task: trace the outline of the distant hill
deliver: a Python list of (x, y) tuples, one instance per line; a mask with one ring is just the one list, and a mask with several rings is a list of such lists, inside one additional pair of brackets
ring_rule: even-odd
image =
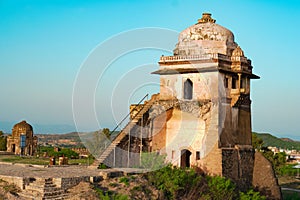
[[(75, 126), (63, 124), (43, 125), (45, 124), (32, 124), (29, 122), (33, 127), (33, 130), (35, 134), (45, 134), (56, 133), (54, 134), (61, 133), (65, 133), (72, 132), (76, 130)], [(19, 121), (15, 122), (0, 122), (0, 130), (1, 130), (6, 133), (11, 133), (12, 129), (15, 124), (19, 122)]]
[[(57, 134), (37, 134), (39, 142), (40, 143), (45, 144), (47, 143), (51, 145), (58, 146), (70, 146), (83, 147), (84, 145), (83, 143), (85, 139), (90, 138), (88, 139), (92, 139), (93, 135), (94, 132), (69, 132), (71, 133)], [(112, 134), (111, 138), (114, 138), (119, 132), (120, 131), (116, 131)], [(82, 140), (83, 138), (83, 142)]]
[(299, 141), (295, 141), (289, 138), (278, 138), (268, 133), (252, 133), (258, 135), (256, 136), (264, 141), (264, 145), (262, 146), (271, 146), (280, 148), (291, 149), (295, 149), (300, 150), (300, 143)]

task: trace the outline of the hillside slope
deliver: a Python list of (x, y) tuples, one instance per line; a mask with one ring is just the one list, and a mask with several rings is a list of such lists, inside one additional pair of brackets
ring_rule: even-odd
[(295, 141), (287, 138), (278, 138), (268, 133), (254, 133), (252, 134), (256, 134), (258, 138), (262, 139), (264, 141), (264, 145), (262, 145), (266, 147), (271, 146), (280, 148), (291, 149), (289, 150), (294, 149), (300, 150), (300, 143), (299, 141)]

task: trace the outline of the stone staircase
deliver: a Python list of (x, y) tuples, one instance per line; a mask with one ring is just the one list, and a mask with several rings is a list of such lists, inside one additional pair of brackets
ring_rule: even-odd
[(92, 165), (88, 167), (91, 168), (96, 169), (102, 163), (103, 163), (110, 154), (121, 142), (128, 134), (130, 131), (138, 122), (143, 116), (151, 107), (157, 100), (158, 95), (153, 95), (151, 99), (143, 104), (142, 108), (131, 120), (125, 127), (113, 140), (108, 147), (104, 150), (99, 159), (96, 159)]
[(25, 189), (20, 193), (19, 194), (20, 197), (24, 199), (41, 200), (62, 200), (67, 198), (68, 196), (67, 192), (63, 189), (58, 187), (54, 184), (53, 185), (53, 180), (52, 178), (48, 178), (46, 179), (35, 179), (31, 181), (28, 185), (25, 185)]

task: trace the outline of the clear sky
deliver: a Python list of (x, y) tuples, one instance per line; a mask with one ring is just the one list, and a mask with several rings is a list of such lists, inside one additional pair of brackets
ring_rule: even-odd
[[(300, 42), (300, 1), (296, 0), (179, 0), (115, 0), (109, 1), (93, 0), (0, 0), (0, 90), (1, 94), (0, 103), (0, 121), (17, 121), (24, 119), (36, 124), (73, 124), (72, 101), (73, 85), (80, 68), (85, 60), (97, 46), (115, 35), (137, 28), (156, 27), (173, 30), (179, 32), (196, 23), (201, 16), (203, 12), (210, 12), (219, 24), (231, 30), (235, 35), (236, 42), (241, 46), (247, 57), (251, 59), (255, 73), (262, 77), (252, 82), (252, 119), (253, 131), (262, 132), (270, 132), (280, 137), (291, 137), (300, 140), (299, 102), (300, 98), (300, 65), (298, 61)], [(114, 62), (111, 73), (115, 73), (117, 81), (130, 70), (139, 69), (141, 73), (154, 71), (158, 68), (156, 64), (161, 54), (169, 54), (163, 51), (146, 51), (134, 52), (124, 56)], [(101, 101), (101, 96), (106, 95), (105, 86), (103, 91), (95, 92), (95, 99), (96, 114), (100, 118), (106, 115), (111, 106)], [(120, 107), (121, 115), (128, 111), (127, 104), (136, 103), (137, 98), (132, 97), (123, 104), (121, 100), (111, 103), (116, 111)], [(114, 80), (104, 79), (99, 81), (98, 89), (107, 84), (118, 88)], [(113, 127), (114, 121), (108, 118), (102, 122), (101, 126)], [(94, 129), (86, 120), (85, 129)], [(150, 92), (155, 90), (155, 84), (151, 84)], [(175, 48), (176, 40), (174, 41), (170, 49)], [(137, 79), (141, 75), (135, 74)], [(156, 76), (153, 81), (158, 81)]]

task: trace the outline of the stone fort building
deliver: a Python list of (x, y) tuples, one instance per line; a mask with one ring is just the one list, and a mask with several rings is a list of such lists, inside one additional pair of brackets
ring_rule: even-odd
[(38, 140), (37, 136), (33, 136), (33, 130), (32, 126), (25, 121), (22, 121), (16, 124), (15, 124), (12, 130), (12, 135), (8, 136), (7, 139), (7, 152), (11, 152), (17, 155), (35, 155), (37, 148), (37, 144)]
[[(217, 24), (210, 14), (204, 13), (201, 19), (194, 25), (182, 31), (180, 35), (172, 56), (161, 56), (159, 62), (159, 69), (152, 73), (160, 76), (160, 93), (152, 96), (150, 100), (140, 105), (134, 105), (130, 107), (131, 120), (123, 130), (113, 139), (111, 144), (105, 149), (95, 165), (101, 163), (114, 167), (132, 167), (140, 165), (142, 152), (155, 152), (161, 155), (166, 155), (166, 161), (180, 167), (200, 167), (206, 174), (224, 176), (234, 181), (243, 191), (253, 185), (258, 188), (264, 188), (266, 194), (275, 198), (280, 198), (280, 192), (270, 163), (262, 156), (257, 156), (252, 146), (251, 114), (250, 81), (254, 79), (259, 79), (258, 75), (253, 74), (251, 61), (245, 55), (241, 47), (235, 42), (233, 32)], [(255, 166), (255, 162), (263, 166)]]

